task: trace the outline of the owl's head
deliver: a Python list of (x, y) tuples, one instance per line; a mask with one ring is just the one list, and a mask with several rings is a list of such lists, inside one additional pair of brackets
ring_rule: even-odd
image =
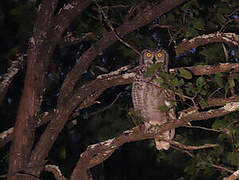
[(154, 64), (159, 63), (161, 64), (161, 71), (166, 72), (168, 72), (168, 70), (169, 56), (166, 50), (162, 48), (159, 49), (151, 50), (146, 49), (141, 52), (141, 55), (139, 64), (145, 66), (145, 67), (149, 67)]

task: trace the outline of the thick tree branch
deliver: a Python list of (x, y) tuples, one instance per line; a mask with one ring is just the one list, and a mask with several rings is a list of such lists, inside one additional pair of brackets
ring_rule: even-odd
[[(81, 174), (85, 174), (86, 170), (95, 166), (102, 162), (112, 155), (113, 152), (121, 146), (126, 143), (136, 141), (147, 139), (155, 138), (155, 135), (160, 134), (165, 131), (182, 126), (186, 125), (188, 122), (198, 120), (203, 120), (216, 117), (222, 116), (230, 113), (234, 111), (239, 111), (239, 102), (234, 103), (227, 103), (224, 107), (217, 109), (207, 111), (203, 112), (196, 112), (191, 114), (189, 113), (182, 117), (177, 121), (169, 122), (158, 127), (153, 127), (146, 130), (145, 126), (143, 125), (135, 127), (130, 130), (125, 131), (117, 137), (109, 140), (92, 145), (88, 146), (85, 152), (82, 153), (80, 159), (77, 164), (72, 174), (72, 180), (76, 177), (80, 177)], [(82, 168), (82, 164), (84, 164), (84, 168)]]
[(198, 36), (189, 40), (185, 40), (175, 47), (176, 53), (176, 54), (180, 54), (193, 48), (195, 48), (199, 46), (202, 46), (209, 43), (223, 42), (234, 45), (234, 46), (238, 46), (239, 44), (239, 36), (234, 33), (226, 33), (216, 32), (216, 33), (204, 35)]
[(8, 172), (9, 180), (13, 180), (17, 179), (16, 173), (22, 169), (22, 168), (26, 167), (29, 159), (34, 140), (35, 128), (35, 123), (33, 118), (35, 114), (39, 111), (41, 103), (41, 96), (43, 91), (47, 61), (45, 63), (40, 55), (39, 57), (41, 46), (45, 43), (43, 43), (46, 38), (46, 35), (50, 25), (58, 0), (53, 0), (49, 2), (48, 0), (43, 0), (39, 6), (38, 13), (34, 26), (32, 36), (29, 41), (29, 45), (27, 57), (27, 68), (26, 75), (24, 81), (24, 87), (22, 95), (20, 100), (18, 112), (15, 126), (13, 143), (12, 143), (10, 151), (9, 169)]
[[(50, 59), (58, 42), (61, 38), (62, 34), (76, 16), (80, 14), (84, 9), (90, 5), (91, 1), (72, 0), (68, 5), (63, 7), (62, 10), (63, 14), (54, 15), (54, 11), (58, 1), (56, 0), (49, 1), (47, 0), (43, 0), (39, 6), (39, 9), (33, 30), (33, 34), (29, 41), (29, 45), (27, 57), (27, 70), (24, 82), (24, 87), (18, 111), (14, 133), (14, 139), (11, 148), (10, 157), (9, 176), (11, 180), (16, 180), (16, 172), (28, 167), (35, 167), (33, 168), (27, 168), (28, 174), (39, 176), (44, 163), (43, 160), (36, 165), (34, 163), (34, 159), (29, 159), (32, 148), (34, 138), (36, 123), (34, 118), (39, 112), (47, 80), (47, 72), (49, 65)], [(58, 23), (54, 25), (58, 20)]]
[[(77, 106), (78, 106), (76, 111), (80, 110), (95, 104), (97, 98), (102, 94), (104, 90), (113, 86), (132, 83), (133, 80), (136, 74), (137, 68), (132, 69), (132, 66), (124, 66), (117, 70), (111, 72), (107, 74), (100, 75), (93, 81), (79, 88), (78, 93), (74, 96)], [(236, 95), (229, 98), (209, 98), (207, 102), (207, 106), (203, 107), (206, 108), (218, 106), (222, 106), (230, 102), (239, 102), (239, 95)], [(36, 117), (37, 121), (37, 127), (45, 123), (54, 118), (54, 114), (58, 111), (55, 108), (54, 110), (47, 112), (41, 114)], [(204, 65), (206, 66), (185, 67), (188, 69), (194, 74), (203, 75), (209, 72), (211, 73), (215, 67), (214, 65), (210, 66)], [(7, 143), (12, 140), (12, 135), (13, 131), (14, 130), (10, 129), (1, 133), (0, 132), (0, 137), (5, 137), (0, 139), (0, 147), (4, 146)], [(223, 73), (228, 70), (234, 69), (234, 71), (238, 71), (238, 64), (232, 64), (226, 63), (224, 64), (220, 64), (221, 68), (219, 68)], [(176, 72), (177, 69), (171, 69), (170, 72)], [(80, 98), (79, 98), (78, 94), (81, 94)], [(207, 68), (207, 71), (203, 70)], [(5, 135), (7, 131), (7, 136)]]
[[(239, 63), (219, 63), (221, 64), (211, 65), (200, 65), (188, 67), (183, 67), (186, 69), (190, 71), (194, 75), (207, 75), (219, 73), (228, 72), (239, 72)], [(174, 69), (170, 69), (170, 73), (177, 73), (179, 68), (172, 68)]]

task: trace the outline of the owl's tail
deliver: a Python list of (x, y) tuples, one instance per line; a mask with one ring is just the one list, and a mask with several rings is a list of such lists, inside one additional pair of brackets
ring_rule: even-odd
[[(171, 144), (166, 141), (159, 140), (156, 138), (155, 137), (155, 142), (156, 148), (159, 150), (163, 150), (161, 149), (166, 150), (168, 150), (170, 146), (170, 145)], [(167, 139), (171, 140), (174, 136), (175, 132), (175, 129), (172, 129), (172, 130), (164, 132), (161, 136), (162, 137), (166, 139)]]
[(157, 150), (163, 150), (161, 149), (168, 150), (170, 146), (170, 144), (168, 142), (164, 141), (160, 141), (156, 139), (155, 138), (155, 142)]

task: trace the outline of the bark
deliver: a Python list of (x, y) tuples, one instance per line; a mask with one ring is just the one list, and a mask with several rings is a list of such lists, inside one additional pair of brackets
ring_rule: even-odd
[[(48, 125), (45, 131), (40, 138), (39, 142), (36, 145), (30, 157), (30, 162), (28, 165), (33, 167), (40, 164), (43, 164), (46, 157), (47, 157), (48, 153), (56, 139), (72, 112), (79, 104), (82, 101), (90, 94), (90, 95), (94, 93), (93, 90), (93, 83), (90, 84), (88, 89), (85, 88), (78, 91), (72, 95), (72, 90), (82, 73), (90, 64), (97, 55), (107, 47), (117, 41), (112, 32), (110, 32), (105, 34), (103, 38), (97, 42), (88, 50), (82, 55), (80, 59), (74, 67), (72, 71), (68, 74), (62, 86), (58, 101), (57, 108), (57, 112), (55, 112), (52, 120)], [(117, 29), (119, 34), (121, 36), (133, 31), (137, 28), (146, 24), (152, 21), (156, 17), (170, 10), (180, 4), (187, 0), (174, 0), (172, 1), (165, 1), (157, 6), (151, 9), (146, 11), (142, 14), (136, 16), (132, 21), (122, 25)], [(39, 174), (42, 168), (40, 168), (29, 171), (33, 174)], [(110, 87), (110, 82), (106, 81), (101, 83)], [(119, 79), (120, 83), (125, 83), (125, 81)], [(54, 22), (57, 24), (59, 19), (57, 18)], [(116, 84), (112, 84), (113, 86)]]
[(235, 171), (234, 173), (228, 177), (223, 178), (223, 180), (235, 180), (239, 178), (239, 170)]
[[(92, 145), (88, 146), (85, 152), (82, 153), (78, 162), (71, 176), (71, 180), (77, 180), (81, 175), (86, 173), (87, 169), (91, 168), (101, 163), (112, 155), (114, 151), (124, 144), (130, 142), (131, 142), (154, 138), (157, 134), (161, 134), (165, 131), (186, 125), (188, 122), (192, 121), (205, 120), (216, 117), (223, 116), (230, 113), (234, 111), (239, 111), (239, 102), (235, 102), (233, 103), (228, 103), (224, 106), (218, 109), (211, 110), (203, 112), (197, 112), (193, 111), (193, 114), (189, 112), (180, 117), (178, 121), (174, 121), (168, 122), (162, 125), (157, 127), (153, 126), (147, 130), (144, 125), (141, 125), (125, 131), (117, 137)], [(88, 178), (85, 176), (84, 180)], [(84, 167), (81, 165), (84, 164)]]
[(11, 62), (11, 66), (8, 68), (7, 73), (3, 76), (4, 77), (0, 76), (1, 81), (0, 86), (0, 104), (1, 104), (5, 97), (7, 93), (8, 89), (16, 74), (23, 68), (24, 64), (24, 56), (20, 54), (17, 54), (17, 58), (16, 60)]
[[(95, 104), (97, 98), (107, 89), (114, 86), (132, 83), (133, 79), (134, 79), (137, 68), (133, 68), (133, 70), (131, 66), (124, 66), (119, 69), (108, 74), (99, 75), (95, 80), (83, 86), (78, 89), (79, 92), (73, 98), (78, 99), (76, 104), (80, 104), (79, 105), (76, 110), (78, 111), (85, 108)], [(229, 64), (231, 63), (223, 63), (225, 64), (211, 65), (204, 65), (188, 67), (183, 67), (191, 71), (193, 75), (205, 75), (214, 73), (223, 72), (229, 72), (227, 71), (239, 72), (239, 65), (235, 63)], [(227, 98), (209, 98), (207, 102), (207, 106), (202, 108), (206, 108), (225, 105), (226, 103), (239, 101), (239, 95), (237, 95)], [(55, 113), (60, 110), (54, 109), (48, 112), (40, 113), (36, 118), (37, 126), (41, 126), (52, 119), (54, 119)], [(12, 140), (13, 136), (13, 128), (0, 133), (0, 147), (4, 146), (7, 143)], [(171, 73), (177, 72), (177, 68), (173, 69), (169, 69)], [(85, 94), (79, 98), (78, 94)], [(88, 92), (84, 92), (87, 88)], [(73, 114), (73, 109), (72, 112)]]
[(196, 47), (205, 45), (206, 44), (211, 43), (224, 42), (228, 44), (230, 44), (237, 47), (239, 44), (239, 36), (234, 33), (227, 33), (218, 32), (214, 33), (205, 35), (198, 36), (189, 40), (185, 40), (181, 43), (175, 47), (176, 51), (176, 54), (180, 54), (184, 53), (184, 52)]
[[(229, 72), (239, 72), (239, 64), (237, 63), (219, 63), (221, 64), (211, 65), (200, 65), (188, 67), (183, 67), (186, 69), (190, 71), (194, 75), (198, 75), (196, 76), (203, 75), (209, 75), (218, 73)], [(175, 69), (170, 69), (170, 73), (177, 73), (179, 68), (173, 68)]]
[[(99, 53), (117, 41), (117, 37), (115, 37), (114, 32), (111, 31), (104, 34), (102, 38), (90, 47), (79, 59), (73, 68), (68, 74), (61, 88), (60, 94), (61, 100), (60, 98), (60, 102), (64, 102), (64, 97), (68, 96), (72, 91), (76, 83), (79, 79), (84, 71), (88, 68), (91, 63)], [(151, 8), (149, 8), (142, 12), (138, 14), (132, 19), (128, 21), (125, 22), (117, 28), (115, 30), (120, 37), (122, 37), (135, 30), (149, 23), (154, 20), (157, 16), (160, 16), (165, 13), (170, 11), (170, 10), (187, 1), (188, 0), (174, 0), (168, 1), (166, 0)]]
[(14, 137), (10, 152), (9, 169), (8, 174), (9, 180), (13, 180), (18, 179), (17, 173), (27, 166), (28, 161), (30, 156), (33, 143), (34, 139), (34, 133), (35, 127), (34, 116), (37, 111), (39, 111), (41, 103), (41, 95), (43, 90), (45, 75), (45, 68), (46, 64), (40, 56), (40, 49), (42, 45), (42, 40), (44, 40), (56, 5), (57, 1), (51, 1), (51, 4), (46, 0), (42, 2), (38, 17), (37, 17), (34, 29), (33, 30), (33, 35), (29, 42), (29, 47), (27, 61), (27, 70), (24, 82), (24, 87), (22, 95), (20, 102), (14, 130)]
[[(73, 92), (75, 85), (83, 73), (89, 66), (98, 54), (118, 40), (115, 36), (115, 32), (106, 32), (101, 39), (94, 44), (82, 55), (73, 68), (68, 74), (61, 88), (56, 110), (49, 113), (52, 119), (32, 151), (32, 147), (34, 138), (35, 127), (41, 123), (35, 119), (38, 117), (43, 94), (46, 83), (46, 73), (49, 65), (49, 61), (53, 53), (56, 46), (60, 41), (63, 33), (75, 17), (81, 13), (84, 9), (90, 5), (92, 1), (88, 0), (73, 0), (68, 4), (64, 6), (58, 14), (54, 15), (54, 10), (58, 1), (56, 0), (49, 1), (43, 0), (41, 4), (34, 28), (32, 37), (29, 42), (29, 46), (27, 62), (27, 71), (24, 83), (24, 88), (20, 103), (15, 127), (14, 128), (14, 137), (10, 155), (9, 179), (13, 180), (17, 179), (17, 174), (23, 170), (31, 175), (38, 177), (43, 168), (47, 155), (56, 139), (73, 111), (80, 105), (80, 109), (87, 107), (93, 104), (98, 96), (106, 89), (113, 86), (130, 83), (136, 75), (134, 71), (126, 73), (122, 75), (121, 72), (127, 72), (128, 69), (120, 71), (120, 73), (103, 75), (77, 89)], [(96, 154), (91, 149), (88, 153), (83, 153), (72, 175), (71, 179), (87, 179), (87, 175), (86, 170), (95, 164), (97, 156), (102, 159), (109, 157), (113, 153), (114, 148), (109, 146), (112, 142), (119, 146), (126, 142), (138, 140), (141, 138), (152, 138), (154, 133), (139, 134), (136, 131), (133, 137), (130, 130), (121, 136), (102, 144), (111, 148), (108, 152), (103, 148), (101, 153)], [(130, 20), (125, 21), (122, 25), (115, 29), (118, 35), (122, 37), (140, 27), (149, 23), (155, 18), (167, 12), (188, 0), (176, 0), (166, 1), (145, 10), (141, 12)], [(204, 41), (199, 43), (198, 38), (188, 42), (189, 46), (178, 45), (178, 54), (192, 47), (202, 45), (210, 42), (225, 41), (232, 43), (237, 44), (237, 37), (231, 34), (227, 34), (217, 33), (216, 37), (207, 35), (208, 41), (203, 37), (199, 37)], [(185, 123), (192, 120), (216, 117), (227, 114), (238, 109), (235, 104), (227, 104), (224, 107), (206, 112), (192, 113), (197, 116), (190, 116), (190, 114), (185, 117), (181, 117)], [(170, 124), (160, 129), (156, 129), (156, 133), (160, 133), (170, 128)], [(176, 128), (184, 124), (174, 123)], [(50, 117), (46, 115), (44, 119)]]
[(88, 6), (90, 5), (91, 1), (86, 1), (74, 0), (66, 6), (63, 7), (61, 13), (54, 17), (54, 11), (58, 1), (56, 0), (49, 1), (43, 0), (39, 7), (38, 15), (34, 25), (33, 34), (29, 41), (29, 45), (27, 61), (27, 70), (25, 79), (23, 93), (20, 102), (14, 130), (14, 137), (10, 152), (9, 171), (8, 173), (9, 179), (13, 180), (17, 179), (17, 172), (25, 170), (24, 171), (35, 176), (39, 176), (40, 172), (43, 167), (44, 163), (42, 162), (38, 164), (33, 163), (29, 157), (31, 157), (31, 152), (34, 139), (34, 134), (36, 125), (35, 118), (40, 109), (42, 98), (46, 84), (46, 80), (49, 61), (52, 55), (56, 45), (59, 41), (66, 27), (68, 27), (72, 20)]

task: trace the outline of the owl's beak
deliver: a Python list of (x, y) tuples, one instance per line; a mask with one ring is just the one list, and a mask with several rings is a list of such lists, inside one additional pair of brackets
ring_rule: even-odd
[(153, 60), (154, 64), (156, 62), (156, 58), (154, 56)]

